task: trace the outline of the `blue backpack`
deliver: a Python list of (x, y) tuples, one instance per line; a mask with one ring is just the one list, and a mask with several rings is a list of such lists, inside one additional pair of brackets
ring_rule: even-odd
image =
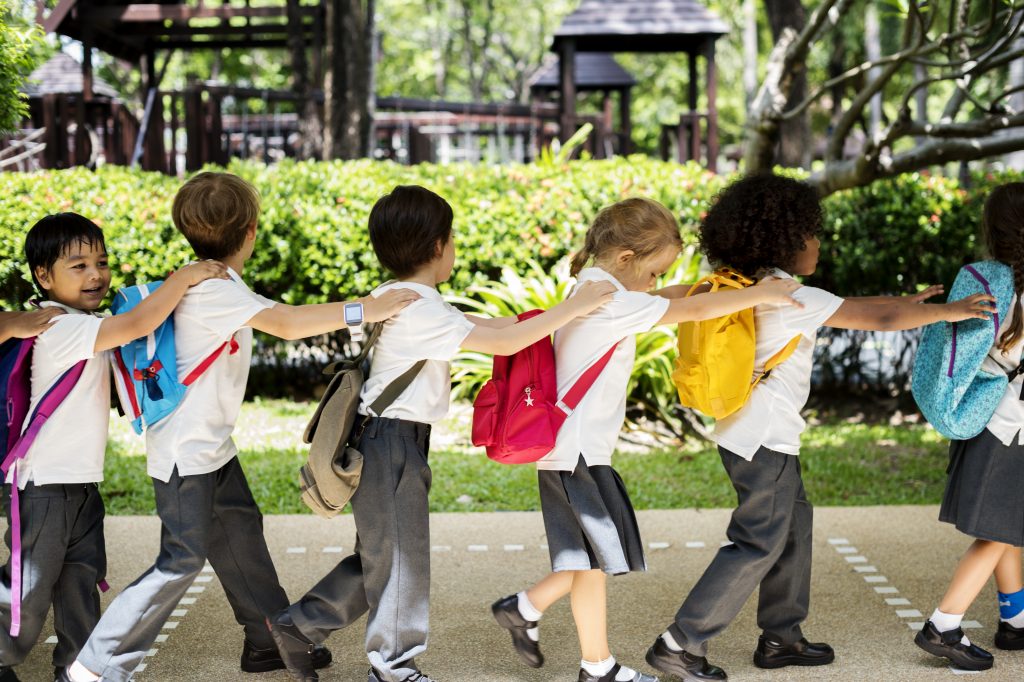
[[(238, 345), (234, 338), (220, 346), (183, 378), (179, 379), (175, 344), (174, 317), (170, 316), (148, 335), (134, 340), (114, 350), (115, 384), (123, 411), (130, 420), (135, 431), (140, 434), (147, 428), (173, 412), (181, 401), (188, 387), (198, 379), (228, 347), (230, 355), (238, 351)], [(163, 283), (158, 281), (120, 289), (110, 308), (115, 315), (129, 312)]]
[(995, 297), (997, 312), (987, 319), (971, 319), (953, 323), (939, 322), (926, 327), (916, 354), (912, 380), (912, 393), (922, 413), (937, 431), (950, 439), (967, 440), (979, 434), (985, 428), (1002, 398), (1010, 381), (1023, 371), (1021, 365), (1008, 373), (994, 374), (981, 370), (982, 364), (1000, 335), (1002, 325), (1009, 317), (1009, 307), (1015, 291), (1011, 267), (996, 261), (983, 261), (965, 266), (960, 270), (948, 295), (948, 301), (956, 301), (975, 294), (989, 294)]

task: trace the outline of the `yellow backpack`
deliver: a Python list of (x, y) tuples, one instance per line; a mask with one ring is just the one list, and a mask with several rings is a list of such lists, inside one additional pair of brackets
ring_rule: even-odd
[[(720, 419), (733, 413), (745, 404), (757, 384), (770, 374), (771, 370), (789, 357), (795, 350), (801, 337), (797, 336), (766, 362), (763, 372), (754, 378), (755, 350), (755, 320), (753, 307), (721, 317), (697, 322), (680, 323), (678, 331), (678, 355), (672, 377), (677, 388), (682, 406), (695, 409), (710, 417)], [(742, 289), (755, 284), (753, 280), (729, 268), (722, 268), (697, 282), (687, 293), (688, 298), (705, 284), (710, 284), (710, 293), (731, 289)]]

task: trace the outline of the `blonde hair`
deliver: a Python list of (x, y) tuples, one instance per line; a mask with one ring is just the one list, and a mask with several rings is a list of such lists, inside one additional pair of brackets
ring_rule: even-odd
[(172, 215), (175, 226), (186, 238), (199, 258), (223, 259), (239, 251), (243, 244), (247, 230), (258, 221), (261, 209), (259, 192), (250, 183), (233, 174), (218, 172), (201, 172), (190, 179), (178, 191), (173, 201)]
[(570, 265), (570, 274), (575, 277), (591, 259), (599, 260), (615, 249), (634, 251), (636, 261), (651, 257), (667, 247), (681, 247), (682, 242), (677, 221), (670, 211), (660, 203), (646, 198), (635, 197), (621, 201), (601, 209), (586, 234), (583, 248), (573, 255)]

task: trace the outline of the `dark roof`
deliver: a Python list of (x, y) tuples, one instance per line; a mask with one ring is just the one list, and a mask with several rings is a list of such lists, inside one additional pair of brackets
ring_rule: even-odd
[[(30, 97), (40, 97), (45, 94), (60, 93), (81, 93), (83, 89), (82, 67), (80, 63), (64, 52), (58, 52), (52, 58), (32, 72), (28, 78), (24, 87), (24, 92)], [(99, 96), (118, 98), (119, 94), (116, 89), (98, 77), (93, 73), (93, 94)]]
[(697, 0), (582, 0), (576, 11), (569, 15), (555, 33), (553, 50), (566, 38), (575, 39), (578, 51), (614, 52), (626, 51), (645, 52), (686, 51), (698, 49), (709, 40), (713, 41), (730, 30), (728, 25)]
[[(585, 52), (576, 56), (574, 63), (576, 91), (589, 91), (628, 87), (634, 86), (636, 82), (633, 76), (627, 71), (608, 53)], [(556, 57), (548, 61), (530, 80), (531, 90), (555, 90), (559, 89), (560, 59)]]

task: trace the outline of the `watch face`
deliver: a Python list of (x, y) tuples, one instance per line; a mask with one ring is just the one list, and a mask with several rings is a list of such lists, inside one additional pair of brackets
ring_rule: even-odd
[(356, 305), (354, 306), (346, 306), (344, 310), (346, 324), (350, 325), (361, 324), (363, 320), (361, 306)]

